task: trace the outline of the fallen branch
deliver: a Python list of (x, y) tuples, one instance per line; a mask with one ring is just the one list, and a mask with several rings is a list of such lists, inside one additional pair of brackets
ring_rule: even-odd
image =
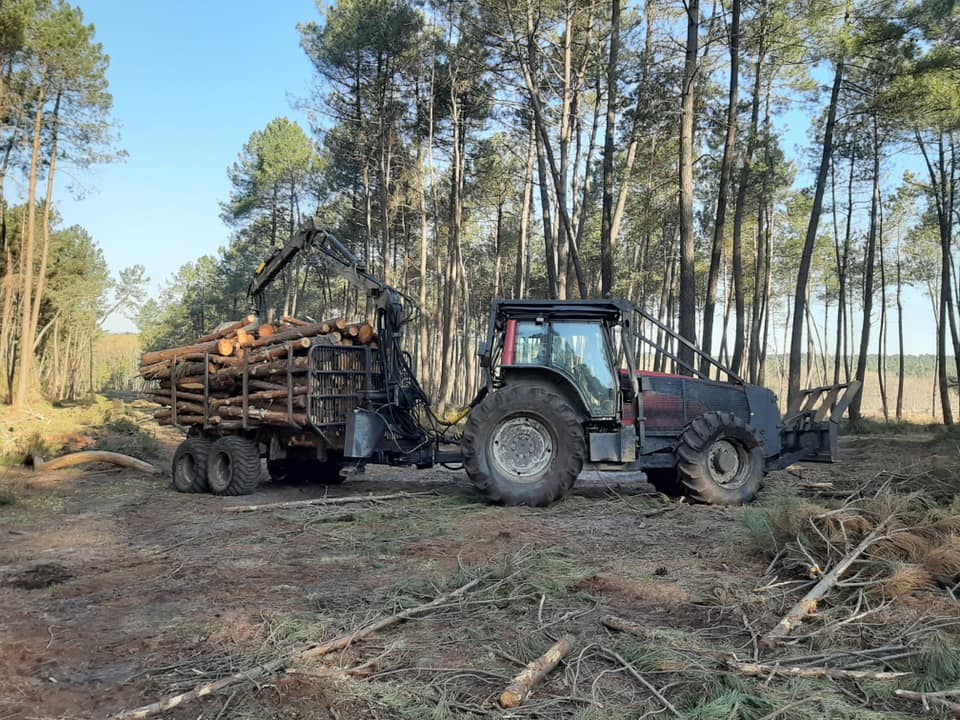
[(895, 695), (903, 698), (918, 701), (923, 703), (925, 709), (930, 709), (931, 705), (939, 706), (951, 712), (954, 717), (960, 718), (960, 703), (955, 702), (946, 698), (960, 696), (960, 691), (925, 692), (919, 692), (900, 689), (896, 689)]
[(248, 512), (272, 509), (281, 509), (319, 505), (335, 505), (359, 502), (370, 502), (388, 500), (404, 499), (433, 494), (435, 493), (427, 491), (414, 493), (400, 493), (380, 495), (364, 495), (337, 497), (327, 497), (304, 500), (270, 503), (257, 505), (229, 506), (223, 509), (227, 512)]
[(642, 638), (648, 638), (649, 634), (646, 628), (639, 624), (617, 616), (611, 615), (606, 615), (600, 618), (601, 624), (610, 629), (614, 630)]
[(655, 686), (651, 683), (630, 663), (614, 651), (601, 647), (602, 652), (610, 659), (614, 660), (640, 682), (660, 701), (662, 705), (676, 717), (682, 720), (683, 716), (674, 705), (671, 704)]
[(574, 639), (566, 635), (549, 648), (546, 653), (528, 664), (522, 672), (515, 677), (499, 697), (499, 704), (504, 708), (515, 708), (520, 706), (531, 694), (534, 688), (541, 683), (548, 673), (555, 668), (562, 658), (568, 654), (573, 649)]
[(873, 671), (863, 670), (852, 670), (828, 667), (800, 667), (792, 666), (784, 667), (774, 664), (727, 662), (728, 667), (738, 672), (746, 675), (767, 677), (771, 676), (809, 678), (825, 678), (835, 680), (893, 680), (913, 675), (909, 672)]
[(816, 614), (819, 600), (825, 596), (837, 583), (854, 562), (869, 546), (879, 538), (889, 518), (881, 522), (849, 553), (843, 558), (809, 591), (796, 603), (779, 623), (762, 638), (761, 645), (768, 649), (777, 647), (784, 638), (808, 616)]
[(33, 466), (35, 471), (56, 470), (94, 462), (108, 463), (151, 474), (160, 474), (161, 470), (151, 464), (130, 456), (114, 452), (94, 450), (90, 451), (82, 451), (66, 455), (47, 461), (43, 461), (39, 458), (34, 458)]
[(123, 711), (113, 716), (115, 720), (137, 720), (159, 714), (188, 702), (217, 693), (240, 683), (252, 682), (277, 673), (299, 661), (315, 658), (343, 650), (358, 641), (372, 634), (428, 612), (464, 595), (480, 583), (482, 578), (477, 578), (452, 591), (437, 597), (432, 601), (406, 609), (367, 625), (349, 634), (305, 649), (231, 675), (216, 681), (202, 684), (189, 691), (168, 697), (136, 709)]

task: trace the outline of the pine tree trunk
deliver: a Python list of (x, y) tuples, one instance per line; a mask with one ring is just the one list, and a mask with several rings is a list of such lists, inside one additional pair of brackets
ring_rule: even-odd
[(32, 332), (33, 302), (39, 303), (41, 298), (35, 297), (33, 285), (34, 267), (36, 219), (36, 188), (41, 149), (46, 66), (41, 71), (37, 98), (31, 160), (29, 173), (26, 229), (23, 240), (24, 268), (21, 297), (21, 331), (18, 355), (18, 375), (16, 387), (13, 396), (13, 406), (23, 406), (26, 402), (32, 380), (34, 336)]
[[(699, 36), (699, 0), (688, 0), (686, 4), (686, 16), (687, 36), (682, 82), (679, 154), (679, 207), (680, 229), (680, 285), (679, 334), (691, 343), (696, 343), (696, 299), (694, 209), (694, 123), (698, 44)], [(691, 374), (690, 370), (694, 365), (694, 352), (685, 345), (681, 345), (678, 356), (683, 367), (678, 370), (685, 374)]]
[[(833, 134), (835, 128), (839, 94), (842, 82), (844, 69), (844, 58), (842, 54), (837, 62), (825, 126), (822, 153), (816, 181), (813, 203), (802, 252), (794, 303), (792, 329), (789, 351), (788, 390), (788, 407), (792, 407), (799, 397), (800, 387), (801, 359), (805, 301), (813, 253), (818, 230), (828, 170), (832, 155), (833, 145)], [(847, 27), (847, 17), (843, 25)]]
[[(733, 163), (736, 145), (739, 87), (739, 45), (741, 0), (733, 0), (731, 12), (731, 23), (729, 37), (730, 72), (727, 110), (725, 142), (721, 162), (719, 183), (706, 297), (703, 316), (703, 326), (701, 348), (707, 356), (712, 350), (713, 328), (727, 207), (727, 198), (731, 183)], [(708, 373), (711, 366), (705, 358), (701, 363), (701, 372)], [(755, 96), (759, 92), (755, 88)]]
[(604, 140), (602, 216), (601, 225), (601, 276), (600, 297), (608, 297), (612, 295), (614, 280), (614, 258), (615, 248), (612, 236), (614, 151), (618, 75), (617, 66), (620, 41), (620, 0), (611, 0), (611, 16), (609, 57), (607, 67), (607, 107)]
[(531, 121), (529, 132), (528, 149), (525, 170), (521, 212), (514, 284), (514, 297), (518, 299), (524, 298), (526, 293), (526, 283), (527, 253), (533, 189), (533, 172), (536, 153), (536, 141), (535, 132)]

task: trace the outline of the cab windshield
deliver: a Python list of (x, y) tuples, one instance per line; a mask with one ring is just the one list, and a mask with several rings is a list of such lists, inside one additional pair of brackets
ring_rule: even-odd
[(615, 375), (609, 359), (601, 324), (596, 322), (566, 321), (553, 321), (548, 324), (531, 321), (519, 321), (517, 325), (515, 350), (512, 362), (518, 365), (548, 365), (562, 372), (570, 378), (580, 390), (590, 412), (594, 416), (614, 415), (616, 411)]

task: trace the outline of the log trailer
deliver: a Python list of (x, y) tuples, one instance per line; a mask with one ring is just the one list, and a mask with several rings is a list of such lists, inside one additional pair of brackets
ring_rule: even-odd
[[(490, 501), (508, 505), (546, 506), (568, 493), (583, 469), (674, 474), (691, 498), (705, 503), (740, 504), (753, 500), (766, 473), (799, 461), (836, 462), (839, 419), (861, 387), (854, 383), (804, 390), (799, 402), (782, 417), (774, 392), (751, 384), (631, 303), (617, 300), (493, 300), (488, 336), (479, 353), (485, 380), (467, 415), (459, 450), (445, 450), (448, 426), (435, 416), (402, 345), (404, 330), (417, 318), (414, 301), (366, 271), (355, 255), (314, 217), (258, 268), (249, 290), (258, 313), (266, 313), (264, 293), (295, 256), (333, 270), (363, 292), (374, 309), (378, 345), (353, 347), (319, 344), (310, 347), (303, 373), (307, 376), (306, 413), (295, 413), (290, 381), (289, 424), (262, 426), (246, 414), (229, 422), (195, 424), (173, 458), (174, 483), (177, 489), (232, 494), (250, 493), (261, 479), (263, 457), (273, 479), (297, 475), (324, 483), (341, 483), (343, 467), (382, 464), (424, 467), (461, 461), (469, 479)], [(637, 359), (651, 350), (672, 361), (685, 375), (638, 370)], [(684, 345), (701, 363), (686, 364), (675, 351)]]

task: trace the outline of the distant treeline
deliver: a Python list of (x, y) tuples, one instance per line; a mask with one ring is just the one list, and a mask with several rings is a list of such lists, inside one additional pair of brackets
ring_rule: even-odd
[[(932, 378), (937, 371), (936, 355), (932, 354), (904, 355), (904, 374), (909, 377)], [(896, 354), (888, 355), (883, 358), (887, 375), (895, 375), (899, 373), (899, 358)], [(772, 368), (775, 375), (775, 368), (781, 366), (786, 367), (788, 363), (788, 355), (768, 355), (768, 373)], [(878, 354), (874, 353), (867, 356), (867, 374), (876, 373), (878, 365)], [(832, 376), (836, 356), (828, 355), (825, 364)], [(955, 367), (953, 356), (947, 355), (947, 374), (951, 375), (951, 369)], [(851, 375), (854, 369), (855, 359), (850, 358)], [(817, 355), (817, 362), (823, 363), (822, 356)], [(841, 363), (841, 377), (843, 377), (843, 367)]]

